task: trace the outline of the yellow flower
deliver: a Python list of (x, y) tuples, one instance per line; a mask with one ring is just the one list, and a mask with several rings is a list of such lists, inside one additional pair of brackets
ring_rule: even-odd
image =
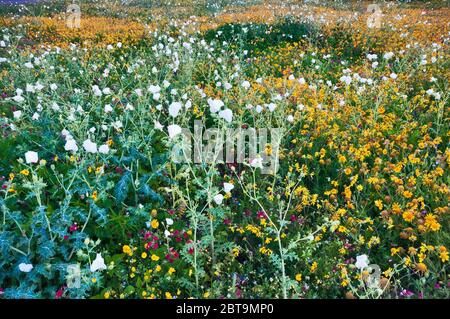
[(383, 204), (381, 200), (376, 200), (375, 203), (376, 207), (380, 210), (384, 209), (383, 208)]
[(440, 229), (441, 225), (437, 222), (436, 217), (435, 215), (431, 214), (427, 214), (425, 217), (425, 221), (424, 225), (429, 229), (433, 231), (437, 231)]
[(122, 249), (123, 253), (128, 254), (126, 255), (132, 256), (133, 252), (130, 246), (128, 245), (124, 245)]
[(404, 191), (403, 194), (404, 197), (407, 198), (411, 198), (413, 194), (409, 191)]
[(296, 274), (295, 279), (296, 281), (300, 282), (302, 279), (302, 275), (300, 274)]
[(158, 228), (159, 224), (158, 220), (154, 219), (153, 219), (151, 223), (151, 227), (154, 229)]
[(165, 292), (165, 298), (168, 299), (172, 299), (172, 296), (170, 292)]
[(28, 176), (29, 174), (29, 170), (27, 169), (23, 169), (25, 170), (20, 171), (20, 175), (21, 174), (25, 176)]
[(311, 273), (312, 272), (315, 272), (317, 268), (318, 265), (317, 262), (313, 262), (313, 263), (310, 268)]
[(147, 253), (145, 252), (144, 251), (141, 255), (141, 256), (143, 259), (147, 258)]
[(204, 298), (208, 298), (210, 296), (210, 292), (206, 291), (208, 292), (205, 292), (203, 296)]
[(417, 264), (416, 267), (420, 272), (425, 273), (427, 270), (427, 266), (423, 263), (421, 262)]
[(173, 267), (170, 267), (168, 271), (168, 274), (171, 275), (176, 271)]
[(160, 257), (154, 254), (152, 254), (151, 259), (153, 261), (157, 261), (161, 258)]
[(403, 219), (408, 222), (411, 222), (415, 217), (414, 213), (411, 211), (405, 211), (402, 215)]
[(104, 298), (107, 299), (109, 299), (110, 295), (110, 292), (105, 292), (104, 294)]
[(440, 246), (439, 250), (440, 250), (439, 258), (440, 258), (443, 263), (449, 261), (449, 254), (445, 247), (444, 246)]
[(159, 265), (157, 265), (155, 269), (156, 273), (157, 272), (161, 271), (161, 266)]

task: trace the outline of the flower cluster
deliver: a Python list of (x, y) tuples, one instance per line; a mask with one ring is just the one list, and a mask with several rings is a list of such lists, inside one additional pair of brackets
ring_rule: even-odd
[[(448, 298), (450, 165), (448, 85), (449, 81), (449, 9), (437, 6), (433, 11), (417, 6), (393, 5), (385, 6), (380, 29), (367, 26), (368, 13), (356, 14), (347, 8), (333, 9), (324, 5), (303, 5), (292, 8), (277, 1), (270, 6), (228, 6), (219, 12), (209, 12), (211, 8), (183, 3), (173, 5), (174, 18), (163, 7), (150, 9), (132, 5), (84, 4), (80, 30), (66, 27), (59, 12), (37, 17), (14, 13), (2, 13), (0, 35), (0, 228), (0, 298), (316, 298)], [(229, 130), (277, 128), (278, 134), (256, 146), (256, 155), (225, 162), (211, 150), (200, 162), (187, 158), (184, 132), (198, 122), (224, 136)], [(143, 16), (156, 12), (163, 18), (149, 22)], [(268, 175), (266, 158), (277, 159)], [(209, 151), (211, 144), (200, 140), (201, 148)]]

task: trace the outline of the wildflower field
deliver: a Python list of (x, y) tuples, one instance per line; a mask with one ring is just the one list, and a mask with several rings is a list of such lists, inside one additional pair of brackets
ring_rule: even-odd
[(0, 1), (0, 299), (27, 298), (176, 299), (199, 298), (343, 298), (352, 299), (375, 298), (450, 298), (450, 197), (449, 90), (450, 68), (450, 5), (445, 1), (187, 0), (164, 0)]

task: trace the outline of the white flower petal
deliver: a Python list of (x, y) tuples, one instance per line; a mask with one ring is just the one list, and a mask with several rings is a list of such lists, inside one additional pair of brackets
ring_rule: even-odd
[(225, 192), (227, 193), (231, 191), (233, 188), (234, 190), (234, 185), (230, 183), (225, 182), (224, 184), (223, 182), (223, 187)]
[(110, 150), (109, 146), (106, 144), (102, 145), (101, 145), (98, 150), (100, 154), (101, 153), (104, 154), (108, 154)]
[(26, 163), (37, 163), (39, 159), (38, 154), (38, 153), (33, 151), (29, 151), (25, 153), (25, 157)]
[(70, 138), (71, 139), (67, 139), (66, 142), (65, 147), (64, 147), (66, 151), (72, 151), (74, 152), (78, 151), (78, 147), (74, 139)]
[(221, 205), (224, 197), (222, 194), (219, 194), (215, 195), (213, 199), (214, 201), (217, 205)]
[(97, 153), (97, 147), (96, 143), (94, 143), (89, 139), (88, 139), (83, 142), (83, 148), (89, 153)]
[(168, 131), (170, 139), (172, 139), (176, 136), (182, 132), (182, 128), (178, 125), (174, 124), (168, 126)]
[(368, 266), (368, 259), (367, 255), (364, 254), (356, 257), (356, 261), (355, 265), (357, 268), (362, 270)]
[(229, 123), (233, 122), (232, 121), (233, 114), (231, 110), (230, 109), (226, 109), (219, 112), (219, 117), (222, 118)]
[(94, 272), (98, 270), (104, 270), (107, 268), (103, 258), (100, 253), (97, 253), (96, 256), (96, 258), (92, 263), (90, 267), (91, 272)]
[(210, 99), (210, 97), (207, 101), (209, 106), (210, 106), (210, 112), (213, 113), (217, 113), (224, 105), (223, 101), (222, 101), (218, 99)]
[(18, 265), (20, 271), (22, 272), (26, 272), (26, 273), (30, 272), (33, 268), (33, 265), (31, 264), (21, 263), (20, 265), (19, 263), (19, 267)]
[(169, 114), (173, 117), (177, 117), (182, 107), (182, 103), (180, 102), (172, 102), (169, 106)]

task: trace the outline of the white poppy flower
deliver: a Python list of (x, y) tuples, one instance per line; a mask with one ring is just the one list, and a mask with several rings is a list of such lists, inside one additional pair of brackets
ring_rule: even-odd
[(174, 124), (168, 126), (168, 131), (170, 139), (172, 139), (176, 136), (182, 132), (182, 128), (178, 125)]
[(224, 197), (222, 194), (218, 194), (213, 197), (214, 202), (218, 205), (221, 205)]
[(148, 91), (153, 94), (159, 93), (161, 89), (159, 86), (150, 85), (148, 88)]
[(35, 87), (32, 85), (27, 83), (26, 86), (26, 87), (25, 91), (27, 92), (34, 93), (35, 91)]
[(243, 81), (242, 84), (241, 84), (243, 88), (248, 89), (249, 89), (251, 85), (249, 81)]
[(219, 112), (219, 117), (222, 118), (229, 123), (231, 123), (233, 115), (232, 111), (230, 109), (226, 109)]
[(106, 144), (102, 145), (101, 145), (98, 150), (100, 154), (101, 153), (104, 154), (108, 154), (110, 150), (109, 146)]
[(34, 87), (37, 91), (40, 91), (45, 87), (40, 83), (38, 81)]
[(260, 105), (257, 105), (255, 109), (257, 113), (261, 113), (263, 109), (264, 108)]
[(173, 225), (174, 221), (170, 218), (166, 218), (166, 224), (170, 226), (171, 225)]
[(164, 232), (165, 237), (170, 237), (171, 234), (170, 231), (166, 230)]
[(83, 148), (89, 153), (97, 153), (97, 144), (92, 142), (90, 139), (88, 139), (83, 142)]
[(60, 106), (55, 102), (53, 102), (51, 107), (54, 111), (58, 111), (60, 110)]
[(255, 168), (261, 168), (262, 170), (263, 166), (262, 159), (261, 157), (257, 157), (255, 158), (251, 161), (250, 165)]
[(112, 123), (112, 126), (117, 130), (121, 129), (123, 126), (122, 122), (120, 121), (116, 121)]
[(22, 113), (22, 111), (18, 110), (20, 111), (17, 111), (13, 112), (13, 116), (15, 119), (19, 119), (21, 117)]
[(78, 147), (74, 139), (70, 138), (68, 138), (64, 147), (66, 151), (71, 151), (75, 152), (78, 151)]
[(107, 113), (109, 113), (113, 111), (113, 109), (111, 105), (110, 104), (106, 104), (104, 108), (104, 112)]
[(20, 265), (19, 263), (19, 267), (18, 265), (20, 271), (22, 272), (26, 272), (26, 273), (30, 272), (33, 268), (33, 265), (31, 264), (21, 263)]
[(14, 101), (19, 103), (24, 101), (25, 100), (21, 95), (17, 95), (12, 98)]
[(364, 254), (356, 257), (356, 261), (355, 265), (357, 268), (362, 270), (363, 269), (367, 267), (369, 262), (368, 257), (368, 256)]
[(90, 271), (93, 272), (97, 271), (98, 270), (106, 270), (107, 268), (103, 258), (100, 253), (97, 253), (96, 256), (95, 260), (92, 263), (90, 267)]
[(93, 85), (95, 86), (92, 86), (92, 90), (94, 95), (97, 96), (102, 96), (102, 92), (98, 86), (97, 85)]
[(341, 77), (340, 80), (340, 81), (345, 83), (346, 85), (350, 85), (352, 81), (352, 80), (351, 76), (347, 76), (345, 75)]
[(161, 94), (159, 93), (154, 93), (152, 97), (155, 101), (158, 101), (160, 97)]
[(222, 101), (218, 99), (213, 99), (209, 98), (207, 101), (209, 106), (210, 106), (210, 112), (213, 113), (217, 113), (224, 105), (223, 101)]
[(268, 108), (270, 112), (272, 112), (276, 109), (277, 105), (275, 103), (271, 103), (267, 105)]
[(54, 83), (53, 82), (50, 86), (50, 88), (53, 92), (54, 91), (59, 87)]
[(38, 154), (38, 153), (33, 151), (29, 151), (25, 153), (25, 157), (26, 163), (37, 163), (39, 159)]
[(172, 102), (169, 106), (169, 114), (173, 117), (177, 117), (182, 107), (182, 103), (180, 102)]
[(164, 125), (162, 125), (159, 121), (155, 121), (154, 124), (155, 129), (158, 130), (162, 131), (164, 127)]
[(294, 121), (294, 116), (292, 115), (288, 115), (287, 117), (287, 121), (291, 123)]
[(223, 187), (225, 192), (227, 193), (231, 191), (233, 188), (234, 190), (234, 185), (230, 183), (225, 182), (224, 184), (223, 182)]
[(392, 52), (388, 52), (384, 54), (383, 57), (383, 58), (387, 60), (391, 59), (394, 55), (394, 53)]

